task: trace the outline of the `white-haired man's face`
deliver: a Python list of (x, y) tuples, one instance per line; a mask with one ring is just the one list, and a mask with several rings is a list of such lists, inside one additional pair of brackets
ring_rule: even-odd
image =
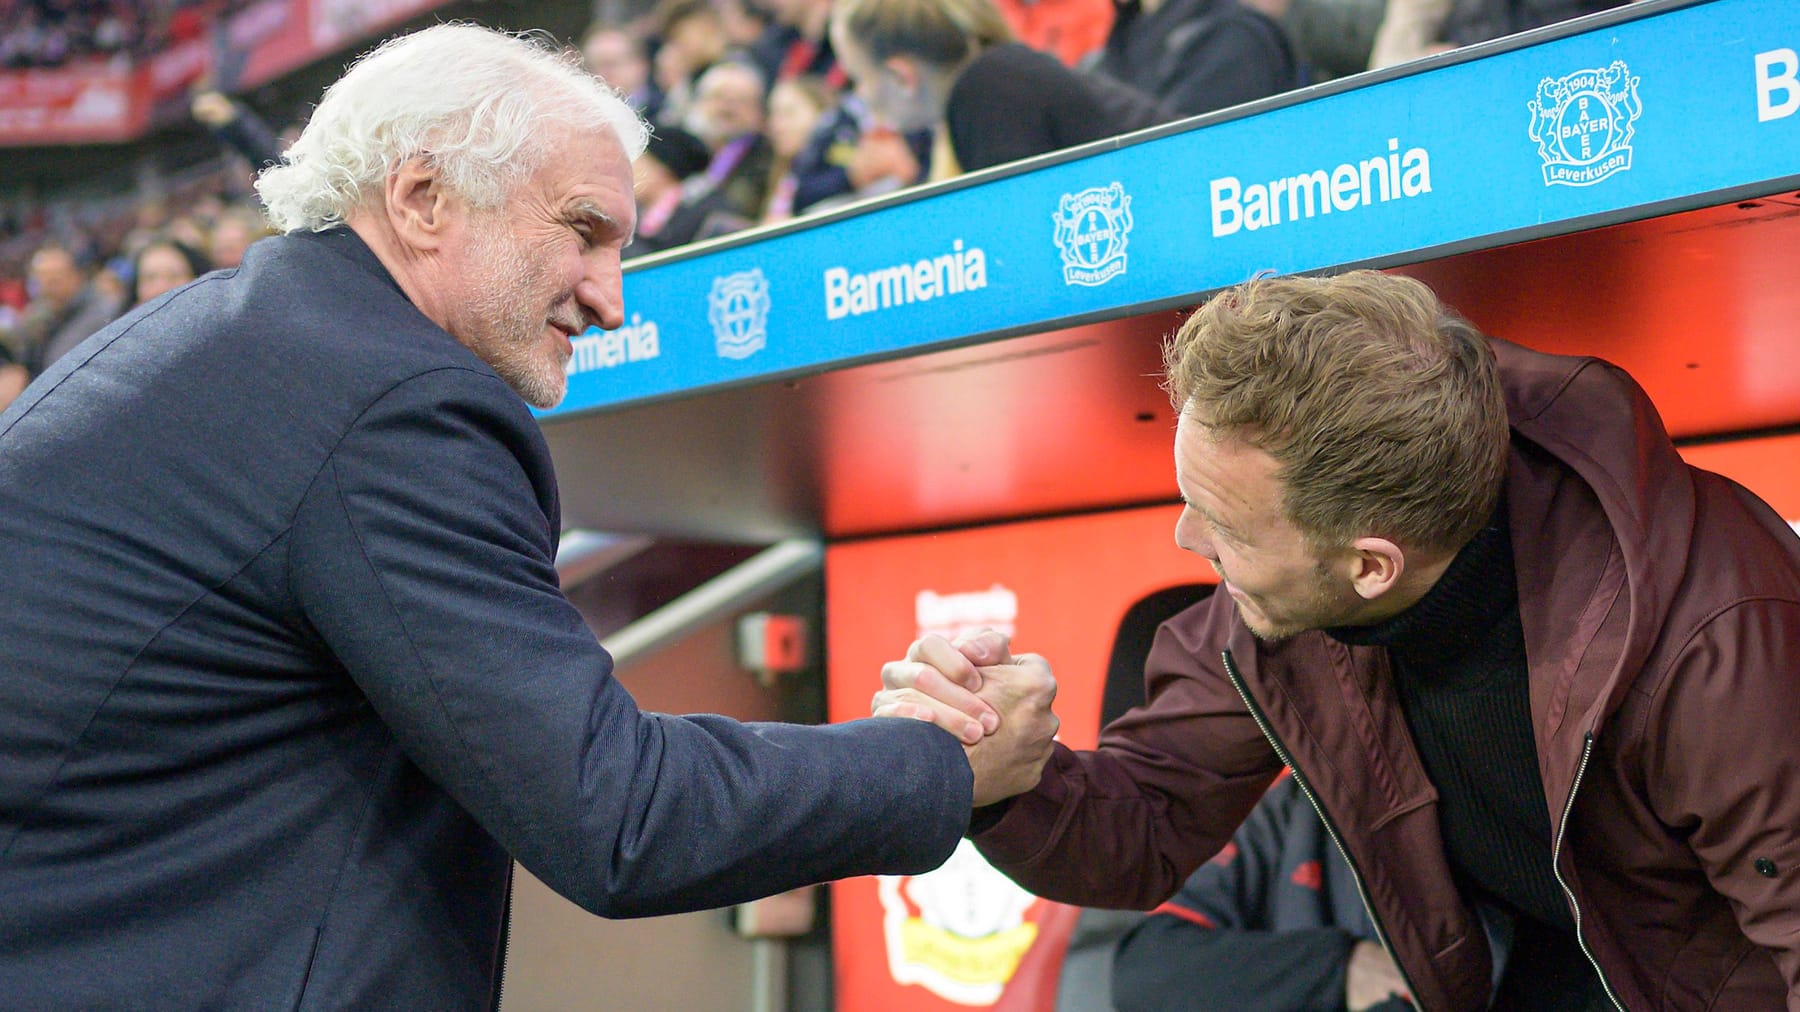
[(529, 403), (543, 409), (562, 401), (573, 340), (591, 324), (613, 330), (624, 322), (619, 253), (636, 228), (631, 166), (618, 139), (608, 129), (583, 133), (565, 129), (558, 133), (550, 158), (497, 209), (467, 212), (461, 242), (451, 243), (439, 284), (444, 286), (445, 328), (484, 360)]

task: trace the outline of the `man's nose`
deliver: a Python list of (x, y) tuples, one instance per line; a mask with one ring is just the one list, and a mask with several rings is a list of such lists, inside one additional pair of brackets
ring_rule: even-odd
[(1218, 561), (1215, 546), (1205, 530), (1205, 525), (1196, 521), (1188, 514), (1184, 513), (1175, 526), (1175, 541), (1179, 547), (1214, 562)]
[(590, 323), (598, 325), (602, 330), (612, 330), (624, 325), (622, 278), (618, 253), (608, 250), (599, 253), (589, 259), (583, 278), (576, 287), (575, 295)]

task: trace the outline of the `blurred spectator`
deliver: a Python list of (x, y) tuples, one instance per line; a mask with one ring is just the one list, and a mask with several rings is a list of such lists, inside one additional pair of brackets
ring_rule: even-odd
[(115, 258), (102, 265), (93, 272), (89, 280), (89, 286), (101, 303), (115, 307), (113, 314), (114, 319), (131, 304), (131, 285), (128, 279), (132, 269), (131, 260), (124, 258)]
[(1286, 33), (1276, 20), (1235, 0), (1118, 0), (1115, 21), (1096, 66), (1099, 71), (1158, 99), (1169, 109), (1183, 116), (1197, 115), (1290, 90), (1301, 83), (1301, 71)]
[(1114, 956), (1111, 1003), (1121, 1012), (1228, 1010), (1232, 1012), (1286, 1012), (1303, 1009), (1397, 1012), (1413, 1007), (1404, 997), (1405, 981), (1378, 941), (1350, 869), (1292, 776), (1284, 778), (1271, 788), (1222, 853), (1193, 873), (1178, 893), (1124, 938)]
[(650, 62), (642, 41), (636, 36), (622, 29), (597, 23), (589, 29), (583, 38), (581, 50), (584, 66), (620, 93), (632, 107), (647, 119), (655, 120), (661, 113), (662, 95), (650, 75)]
[(212, 266), (219, 268), (229, 268), (238, 266), (245, 252), (253, 242), (270, 234), (270, 229), (259, 212), (240, 206), (225, 208), (217, 217), (205, 247)]
[(1104, 45), (1114, 20), (1114, 0), (996, 0), (997, 5), (1019, 42), (1054, 55), (1068, 66), (1076, 66), (1096, 52)]
[(122, 249), (127, 252), (134, 251), (158, 236), (171, 217), (166, 195), (158, 193), (144, 196), (132, 212), (132, 223), (122, 243)]
[(696, 83), (694, 105), (683, 123), (687, 130), (704, 142), (713, 155), (705, 171), (683, 183), (687, 204), (709, 203), (715, 211), (737, 216), (745, 226), (761, 217), (769, 189), (772, 155), (768, 141), (762, 134), (764, 123), (764, 84), (759, 72), (747, 63), (725, 61), (707, 70)]
[(4, 411), (29, 383), (30, 374), (26, 367), (16, 361), (4, 342), (0, 342), (0, 412)]
[(675, 0), (660, 11), (659, 42), (652, 63), (652, 77), (663, 98), (658, 123), (684, 123), (692, 102), (699, 77), (727, 53), (728, 43), (720, 16), (705, 0)]
[(216, 223), (221, 216), (226, 213), (227, 205), (225, 198), (220, 192), (201, 192), (192, 197), (187, 216), (201, 223)]
[(901, 134), (885, 124), (876, 124), (865, 131), (864, 125), (871, 117), (859, 97), (846, 94), (824, 112), (803, 149), (794, 159), (788, 172), (793, 182), (792, 212), (798, 214), (830, 206), (847, 200), (885, 192), (920, 182), (932, 158), (935, 124)]
[(1451, 0), (1386, 0), (1385, 12), (1373, 45), (1369, 63), (1370, 69), (1377, 69), (1455, 48), (1453, 44), (1443, 41), (1442, 32), (1450, 7)]
[(118, 315), (120, 305), (88, 281), (70, 249), (56, 245), (45, 245), (33, 254), (28, 272), (36, 294), (23, 316), (11, 342), (15, 358), (35, 376)]
[(704, 212), (697, 213), (693, 207), (684, 208), (683, 182), (704, 172), (712, 157), (705, 143), (678, 127), (658, 127), (650, 137), (645, 152), (633, 163), (639, 218), (635, 237), (621, 255), (628, 259), (692, 241), (703, 222)]
[(919, 183), (927, 173), (932, 155), (934, 131), (924, 130), (901, 131), (881, 124), (864, 126), (846, 169), (846, 177), (854, 191), (861, 195), (879, 194)]
[(213, 269), (203, 254), (181, 242), (170, 238), (159, 238), (152, 241), (139, 250), (132, 263), (132, 293), (130, 305), (139, 305), (191, 281)]
[(839, 0), (832, 27), (838, 58), (849, 73), (872, 118), (902, 135), (942, 124), (950, 151), (934, 153), (933, 179), (1045, 153), (1169, 121), (1173, 116), (1150, 97), (1109, 79), (1072, 70), (1050, 56), (1013, 41), (1011, 30), (990, 0)]
[(829, 32), (833, 0), (767, 0), (771, 20), (762, 37), (751, 47), (751, 55), (769, 82), (779, 82), (802, 76), (822, 77), (833, 89), (843, 89), (847, 84), (847, 78), (837, 62)]
[(1258, 0), (1257, 8), (1282, 22), (1311, 84), (1355, 74), (1368, 69), (1376, 32), (1384, 16), (1385, 0)]
[(1435, 53), (1520, 32), (1622, 5), (1633, 0), (1387, 0), (1385, 15), (1377, 32), (1370, 60), (1371, 69), (1392, 65)]
[(736, 51), (747, 51), (762, 39), (773, 19), (766, 7), (751, 0), (711, 0), (719, 14), (729, 48)]
[(20, 315), (30, 301), (24, 281), (13, 269), (14, 265), (10, 262), (0, 263), (0, 334), (8, 333), (17, 325)]
[(837, 105), (837, 96), (824, 80), (816, 77), (800, 77), (777, 83), (770, 91), (765, 132), (772, 154), (771, 177), (774, 181), (761, 219), (766, 223), (789, 219), (796, 213), (795, 198), (798, 188), (797, 163), (807, 151), (815, 132), (828, 112)]
[(251, 110), (219, 91), (204, 89), (195, 93), (190, 100), (190, 111), (195, 120), (205, 126), (222, 143), (245, 158), (254, 171), (280, 162), (282, 150), (281, 142), (272, 128)]

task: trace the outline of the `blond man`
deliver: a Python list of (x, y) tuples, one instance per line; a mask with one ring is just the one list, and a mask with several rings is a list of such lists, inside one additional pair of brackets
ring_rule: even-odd
[[(1174, 463), (1184, 504), (1175, 539), (1216, 571), (1224, 591), (1164, 624), (1147, 665), (1148, 704), (1109, 725), (1092, 753), (1057, 748), (1036, 788), (977, 814), (974, 839), (992, 862), (1041, 895), (1084, 905), (1154, 906), (1224, 843), (1283, 765), (1288, 765), (1348, 859), (1409, 996), (1421, 1009), (1800, 1008), (1800, 640), (1800, 544), (1777, 514), (1738, 485), (1682, 463), (1643, 391), (1623, 372), (1598, 360), (1544, 355), (1482, 336), (1411, 279), (1361, 272), (1328, 279), (1262, 279), (1224, 292), (1195, 313), (1167, 345), (1168, 385), (1180, 413)], [(958, 646), (927, 639), (885, 670), (877, 711), (936, 717), (951, 727), (986, 713), (983, 663), (1016, 689), (1023, 670), (1050, 684), (1048, 668), (989, 633)], [(1347, 980), (1346, 1004), (1359, 1009), (1371, 999)], [(1025, 714), (1000, 702), (1001, 726)]]

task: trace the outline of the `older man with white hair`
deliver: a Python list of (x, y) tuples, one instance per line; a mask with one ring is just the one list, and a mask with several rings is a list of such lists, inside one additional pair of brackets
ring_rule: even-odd
[(503, 971), (510, 856), (577, 903), (608, 917), (660, 914), (722, 905), (840, 875), (922, 872), (950, 855), (974, 805), (1027, 787), (985, 777), (992, 743), (1047, 754), (1050, 726), (1006, 728), (975, 749), (920, 720), (878, 719), (822, 729), (642, 713), (611, 675), (611, 661), (558, 588), (553, 562), (559, 527), (556, 484), (545, 442), (525, 405), (559, 401), (573, 334), (622, 322), (619, 250), (635, 228), (629, 160), (645, 143), (642, 122), (602, 84), (537, 44), (476, 28), (443, 25), (382, 45), (330, 88), (295, 147), (258, 182), (272, 218), (289, 232), (253, 246), (242, 265), (151, 301), (67, 355), (0, 417), (0, 851), (0, 993), (11, 1008), (464, 1008), (494, 1003)]

